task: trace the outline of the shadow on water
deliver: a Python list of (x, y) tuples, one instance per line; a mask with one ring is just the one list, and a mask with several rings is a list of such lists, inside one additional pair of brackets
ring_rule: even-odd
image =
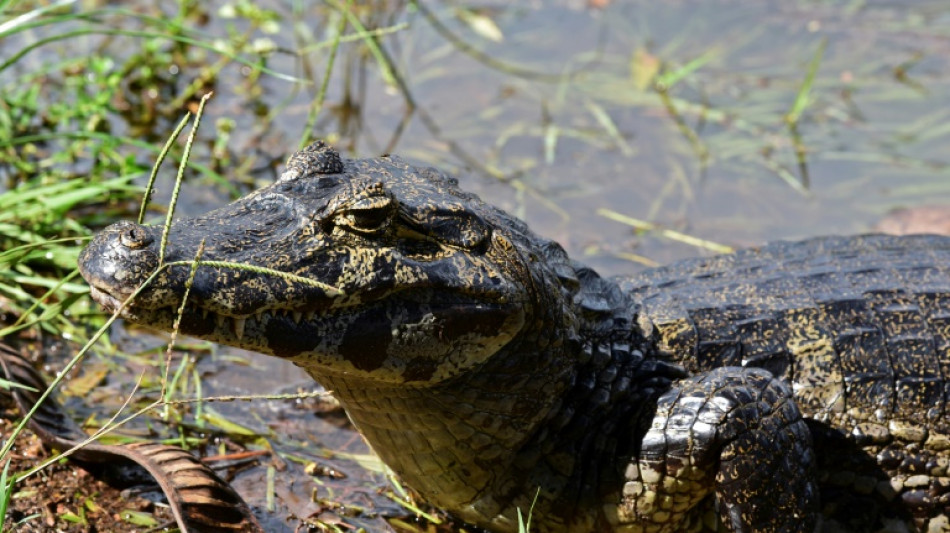
[[(48, 180), (88, 179), (97, 172), (141, 173), (182, 114), (210, 89), (216, 93), (200, 132), (179, 213), (194, 216), (275, 178), (282, 162), (305, 135), (325, 138), (349, 155), (370, 156), (389, 151), (452, 171), (467, 188), (527, 220), (534, 228), (607, 275), (710, 251), (669, 239), (663, 229), (733, 246), (821, 234), (863, 232), (891, 208), (950, 199), (950, 170), (945, 149), (950, 131), (950, 6), (942, 2), (824, 2), (559, 0), (554, 2), (484, 3), (374, 1), (353, 3), (240, 2), (178, 7), (142, 0), (123, 8), (86, 1), (49, 12), (73, 16), (59, 25), (38, 26), (2, 38), (0, 92), (6, 135), (0, 139), (0, 184), (6, 191)], [(234, 423), (250, 432), (235, 447), (251, 444), (282, 452), (272, 460), (229, 468), (236, 487), (256, 505), (274, 508), (273, 530), (293, 530), (298, 518), (348, 514), (328, 503), (392, 508), (375, 490), (388, 482), (365, 445), (333, 409), (314, 417), (315, 401), (300, 401), (306, 409), (291, 401), (215, 404), (202, 414), (183, 410), (180, 430), (190, 435), (225, 434), (207, 447), (228, 450)], [(255, 394), (315, 388), (307, 376), (279, 360), (201, 345), (182, 374), (205, 396)], [(102, 198), (76, 210), (91, 227), (135, 216), (135, 194)], [(117, 397), (128, 391), (146, 357), (129, 357), (129, 365), (109, 366), (110, 378), (96, 394)], [(161, 175), (150, 218), (162, 218), (174, 175), (170, 165)], [(347, 477), (308, 476), (303, 468), (321, 462), (340, 472)], [(127, 332), (117, 328), (113, 340), (130, 353), (141, 351)], [(632, 218), (653, 223), (660, 230), (636, 230), (620, 221)], [(258, 490), (278, 474), (275, 504)], [(146, 337), (150, 349), (164, 341)]]

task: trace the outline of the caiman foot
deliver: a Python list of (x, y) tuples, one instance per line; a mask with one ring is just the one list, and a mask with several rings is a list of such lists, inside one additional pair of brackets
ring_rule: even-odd
[(723, 367), (681, 381), (659, 398), (653, 422), (642, 441), (640, 455), (632, 458), (626, 472), (622, 507), (633, 530), (647, 532), (720, 531), (768, 533), (799, 533), (815, 531), (819, 522), (819, 496), (814, 469), (815, 460), (811, 436), (787, 386), (762, 369)]

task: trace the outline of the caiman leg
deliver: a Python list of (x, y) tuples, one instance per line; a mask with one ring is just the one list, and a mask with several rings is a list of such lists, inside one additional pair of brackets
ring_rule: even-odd
[(697, 531), (715, 526), (704, 522), (702, 501), (714, 491), (718, 514), (729, 532), (798, 533), (815, 531), (818, 519), (818, 494), (814, 468), (815, 458), (810, 434), (787, 385), (773, 378), (768, 371), (753, 368), (723, 367), (682, 380), (660, 398), (652, 425), (643, 439), (639, 457), (631, 461), (624, 490), (624, 504), (645, 526), (642, 531), (672, 532)]

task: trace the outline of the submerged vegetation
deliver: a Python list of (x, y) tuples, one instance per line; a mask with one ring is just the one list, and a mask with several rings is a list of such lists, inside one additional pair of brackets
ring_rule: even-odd
[[(319, 393), (252, 388), (285, 386), (297, 376), (258, 383), (262, 360), (179, 338), (170, 365), (165, 366), (164, 340), (118, 329), (94, 344), (85, 360), (73, 356), (107, 320), (91, 304), (75, 270), (78, 252), (94, 231), (117, 220), (141, 217), (160, 224), (173, 193), (174, 168), (187, 159), (179, 211), (194, 214), (270, 181), (287, 153), (318, 136), (346, 151), (363, 154), (395, 152), (456, 171), (474, 189), (562, 241), (573, 254), (610, 273), (733, 245), (779, 237), (862, 231), (890, 207), (950, 199), (947, 159), (950, 7), (922, 1), (885, 9), (860, 2), (784, 2), (777, 8), (750, 1), (658, 3), (565, 0), (529, 7), (446, 1), (204, 2), (0, 1), (0, 340), (31, 351), (48, 372), (59, 374), (70, 408), (91, 432), (108, 425), (117, 412), (141, 413), (102, 441), (161, 440), (221, 458), (236, 482), (268, 487), (256, 505), (273, 513), (272, 529), (344, 530), (340, 523), (379, 528), (382, 513), (398, 531), (444, 531), (459, 527), (415, 503)], [(47, 472), (59, 500), (20, 478), (36, 464), (53, 461), (25, 435), (10, 440), (17, 419), (6, 425), (0, 500), (8, 528), (71, 527), (79, 530), (109, 514), (112, 528), (158, 525), (152, 504), (135, 509), (105, 486), (69, 486), (71, 466), (56, 464)], [(171, 143), (152, 198), (143, 198), (150, 171), (172, 129), (211, 91), (216, 92), (188, 158), (183, 140)], [(221, 401), (266, 393), (283, 398), (256, 411)], [(286, 497), (290, 478), (313, 495), (302, 504)]]

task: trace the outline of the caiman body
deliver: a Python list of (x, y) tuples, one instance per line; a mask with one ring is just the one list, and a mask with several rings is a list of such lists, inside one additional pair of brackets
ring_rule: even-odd
[[(522, 222), (458, 189), (456, 182), (433, 169), (415, 167), (396, 157), (344, 160), (320, 142), (292, 156), (279, 181), (218, 210), (172, 224), (163, 262), (193, 261), (203, 241), (201, 260), (246, 263), (299, 276), (290, 277), (213, 265), (199, 265), (182, 318), (182, 332), (292, 360), (333, 393), (380, 457), (427, 500), (474, 524), (496, 531), (516, 531), (518, 510), (532, 515), (532, 531), (946, 531), (950, 494), (950, 432), (947, 409), (950, 368), (950, 238), (869, 236), (778, 243), (729, 255), (683, 262), (626, 278), (606, 279), (570, 260), (558, 245), (532, 234)], [(120, 222), (99, 234), (81, 256), (81, 270), (98, 302), (112, 311), (160, 265), (161, 228)], [(190, 266), (166, 267), (123, 313), (129, 320), (168, 331), (180, 306)]]

